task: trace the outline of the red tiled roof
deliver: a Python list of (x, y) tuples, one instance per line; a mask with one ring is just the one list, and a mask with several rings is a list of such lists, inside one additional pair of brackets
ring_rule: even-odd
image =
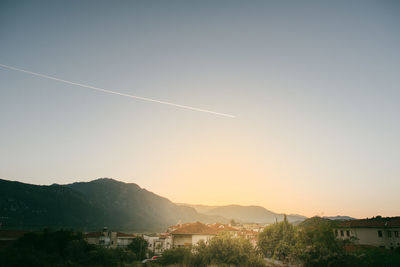
[(382, 218), (378, 217), (378, 218), (367, 219), (353, 220), (344, 221), (337, 226), (342, 227), (346, 227), (350, 228), (355, 227), (378, 228), (393, 227), (400, 227), (400, 217), (390, 217)]
[(175, 230), (191, 224), (192, 223), (182, 223), (184, 224), (179, 224), (170, 226), (169, 225), (168, 230), (171, 232)]
[(86, 233), (84, 236), (87, 238), (95, 237), (99, 237), (104, 235), (103, 232), (89, 232), (91, 233)]
[(193, 234), (212, 235), (216, 235), (218, 231), (202, 223), (198, 222), (194, 223), (187, 224), (184, 226), (170, 233), (173, 235), (182, 234)]
[(218, 232), (227, 231), (235, 231), (235, 232), (239, 231), (239, 230), (228, 225), (217, 223), (213, 224), (210, 224), (208, 225), (209, 227), (214, 229), (218, 231)]
[(132, 237), (133, 238), (137, 236), (133, 234), (129, 234), (118, 232), (117, 233), (117, 237)]
[(169, 238), (167, 237), (171, 234), (169, 233), (161, 233), (157, 236), (160, 238)]

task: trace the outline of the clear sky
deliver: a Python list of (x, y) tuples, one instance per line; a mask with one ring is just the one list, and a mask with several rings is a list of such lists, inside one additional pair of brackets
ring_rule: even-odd
[(400, 87), (400, 5), (398, 1), (125, 1), (4, 1), (0, 1), (0, 63), (76, 82), (116, 91), (236, 115), (230, 118), (163, 105), (95, 91), (10, 70), (0, 67), (0, 178), (37, 184), (67, 183), (109, 177), (126, 182), (132, 182), (174, 201), (201, 204), (226, 204), (261, 205), (273, 211), (308, 215), (346, 215), (361, 217), (400, 215)]

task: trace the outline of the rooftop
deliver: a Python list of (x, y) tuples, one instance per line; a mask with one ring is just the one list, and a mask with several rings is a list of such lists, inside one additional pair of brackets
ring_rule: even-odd
[(172, 232), (171, 233), (172, 235), (183, 234), (190, 234), (209, 235), (215, 235), (219, 232), (217, 230), (210, 227), (202, 223), (198, 222), (194, 223), (187, 224), (183, 226)]
[(396, 227), (400, 227), (400, 217), (381, 217), (380, 216), (369, 219), (350, 220), (342, 222), (337, 226), (341, 227), (345, 227), (354, 228), (358, 227), (375, 228)]

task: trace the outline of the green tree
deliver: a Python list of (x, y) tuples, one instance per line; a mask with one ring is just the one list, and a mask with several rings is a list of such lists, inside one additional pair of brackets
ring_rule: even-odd
[(190, 248), (178, 247), (180, 248), (175, 248), (169, 249), (165, 251), (164, 252), (160, 258), (159, 263), (165, 266), (175, 264), (187, 264), (193, 262), (193, 256)]
[(293, 253), (293, 258), (304, 266), (352, 266), (351, 264), (355, 259), (353, 255), (345, 253), (345, 244), (351, 241), (345, 241), (337, 240), (334, 235), (334, 222), (318, 217), (314, 217), (305, 221), (299, 225), (296, 237), (296, 244)]
[(285, 214), (283, 222), (278, 222), (265, 228), (264, 231), (259, 234), (258, 245), (263, 254), (267, 257), (272, 257), (281, 260), (287, 261), (291, 255), (293, 249), (295, 244), (295, 227), (288, 222), (286, 215)]
[(139, 236), (137, 238), (136, 236), (128, 246), (128, 249), (136, 254), (137, 258), (140, 260), (146, 259), (148, 252), (148, 243), (143, 237)]
[(63, 230), (53, 231), (47, 229), (41, 232), (35, 232), (29, 233), (22, 237), (9, 247), (0, 249), (0, 265), (5, 267), (12, 266), (28, 266), (33, 267), (60, 266), (123, 266), (128, 263), (132, 263), (136, 258), (135, 254), (127, 250), (117, 249), (110, 249), (98, 246), (88, 244), (83, 238), (82, 233), (68, 230)]
[(224, 264), (234, 266), (266, 266), (261, 256), (255, 249), (248, 239), (231, 237), (233, 236), (228, 233), (224, 233), (222, 234), (210, 239), (207, 244), (201, 243), (194, 248), (195, 253), (197, 257), (197, 262), (204, 264), (213, 264), (220, 266)]

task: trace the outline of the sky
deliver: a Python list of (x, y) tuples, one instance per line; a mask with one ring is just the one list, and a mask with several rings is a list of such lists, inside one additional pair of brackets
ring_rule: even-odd
[(68, 183), (106, 177), (137, 184), (174, 202), (215, 205), (235, 204), (259, 205), (276, 212), (307, 215), (348, 215), (356, 218), (400, 215), (400, 104), (400, 3), (395, 1), (149, 1), (0, 1), (0, 64), (11, 66), (75, 82), (118, 92), (234, 115), (230, 118), (92, 90), (0, 67), (0, 178), (36, 184)]

